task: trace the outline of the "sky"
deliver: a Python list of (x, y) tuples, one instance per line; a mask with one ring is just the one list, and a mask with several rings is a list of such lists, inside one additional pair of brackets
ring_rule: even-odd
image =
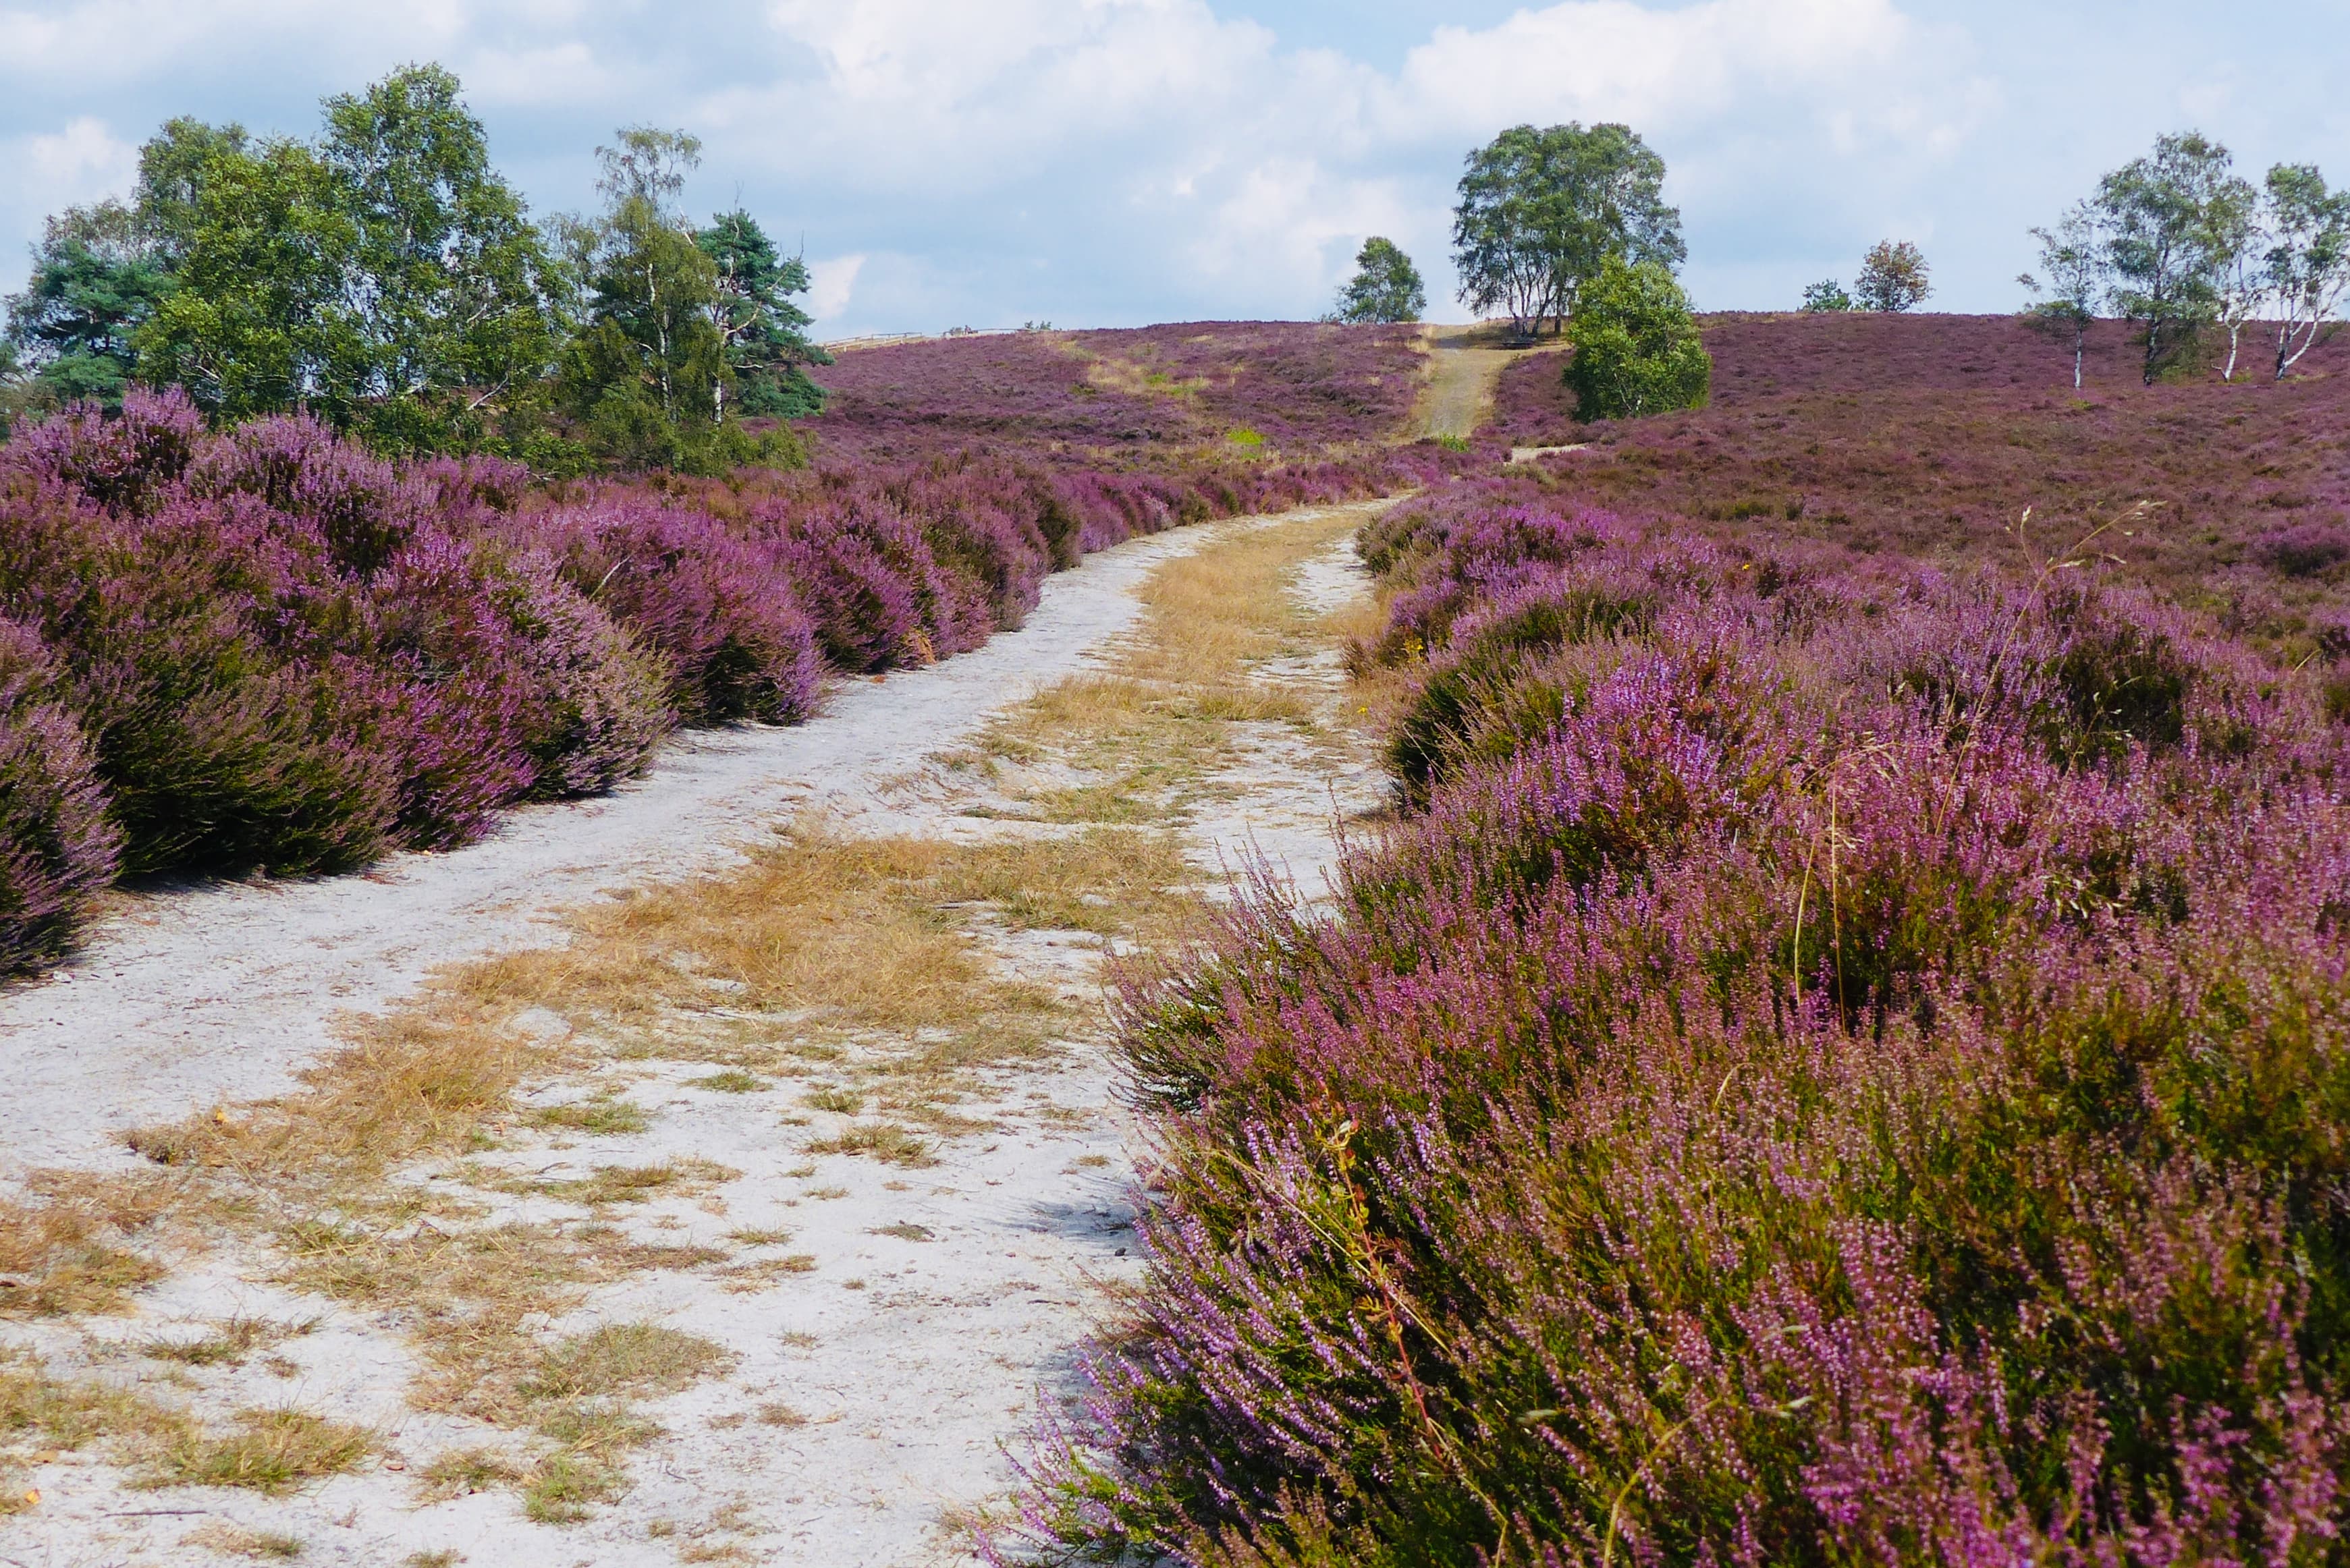
[(1051, 322), (1065, 328), (1191, 319), (1307, 318), (1326, 309), (1366, 234), (1394, 238), (1426, 274), (1434, 319), (1465, 319), (1448, 256), (1451, 205), (1463, 155), (1513, 123), (1623, 120), (1663, 155), (1690, 254), (1683, 277), (1700, 308), (1791, 308), (1812, 280), (1851, 277), (1862, 251), (1881, 237), (1918, 243), (1933, 268), (1936, 310), (2011, 311), (2040, 225), (2165, 131), (2195, 127), (2223, 140), (2254, 176), (2275, 161), (2312, 162), (2350, 182), (2349, 0), (1573, 0), (1545, 6), (1457, 0), (0, 0), (0, 291), (20, 286), (45, 213), (130, 189), (139, 142), (175, 113), (298, 137), (316, 133), (321, 96), (359, 88), (407, 61), (436, 60), (459, 74), (502, 169), (541, 214), (592, 205), (596, 146), (623, 124), (683, 128), (705, 143), (687, 202), (697, 213), (744, 205), (811, 265), (818, 337)]

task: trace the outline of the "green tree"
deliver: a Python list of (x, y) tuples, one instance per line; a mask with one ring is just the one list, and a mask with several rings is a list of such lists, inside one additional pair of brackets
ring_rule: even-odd
[(2096, 213), (2085, 202), (2068, 211), (2053, 230), (2035, 228), (2030, 232), (2041, 242), (2039, 260), (2042, 278), (2026, 272), (2016, 280), (2039, 298), (2022, 313), (2027, 323), (2054, 337), (2071, 341), (2075, 389), (2083, 385), (2086, 335), (2095, 317), (2096, 305), (2106, 286), (2107, 258)]
[(1580, 306), (1567, 325), (1571, 353), (1562, 375), (1576, 399), (1576, 418), (1586, 421), (1632, 417), (1705, 405), (1710, 390), (1711, 358), (1702, 346), (1687, 296), (1663, 263), (1608, 257), (1584, 287)]
[(685, 133), (639, 127), (622, 130), (614, 147), (598, 149), (607, 212), (590, 231), (573, 231), (572, 240), (588, 276), (586, 322), (565, 350), (561, 376), (562, 398), (602, 455), (621, 465), (710, 472), (751, 461), (795, 462), (799, 449), (786, 431), (764, 443), (744, 433), (729, 406), (735, 380), (718, 321), (723, 306), (717, 263), (700, 244), (675, 205), (688, 171), (699, 163), (700, 142)]
[(208, 167), (216, 157), (243, 157), (254, 150), (247, 131), (235, 122), (215, 127), (188, 116), (168, 119), (140, 149), (135, 209), (138, 224), (167, 267), (175, 267), (192, 240), (198, 223), (197, 210)]
[(491, 167), (484, 128), (462, 104), (457, 78), (437, 66), (410, 66), (364, 90), (324, 100), (325, 130), (316, 146), (286, 139), (253, 143), (241, 130), (173, 119), (141, 151), (140, 223), (172, 265), (175, 286), (136, 336), (143, 378), (182, 384), (204, 407), (231, 419), (301, 405), (389, 450), (441, 450), (525, 436), (536, 421), (557, 338), (546, 296), (550, 262), (519, 198)]
[(1915, 307), (1931, 293), (1929, 266), (1918, 246), (1911, 242), (1881, 241), (1866, 253), (1853, 292), (1858, 308), (1874, 312), (1902, 313)]
[(2264, 276), (2277, 325), (2273, 376), (2279, 380), (2328, 331), (2350, 286), (2350, 189), (2332, 192), (2315, 166), (2276, 164), (2264, 180), (2270, 245), (2264, 258)]
[(1806, 286), (1800, 309), (1806, 313), (1825, 313), (1848, 312), (1854, 308), (1853, 299), (1837, 279), (1828, 278)]
[[(727, 363), (739, 387), (738, 406), (743, 414), (784, 419), (807, 418), (822, 411), (824, 392), (806, 373), (805, 365), (832, 363), (831, 357), (807, 339), (804, 331), (813, 319), (790, 298), (807, 290), (810, 277), (801, 256), (784, 257), (747, 210), (719, 214), (695, 235), (696, 244), (713, 263), (717, 297), (711, 318), (720, 333)], [(720, 418), (724, 418), (724, 382), (719, 383)]]
[(2241, 215), (2255, 199), (2251, 184), (2231, 173), (2231, 157), (2224, 147), (2195, 131), (2159, 137), (2152, 153), (2103, 177), (2094, 202), (2107, 236), (2105, 248), (2113, 280), (2107, 296), (2116, 313), (2137, 325), (2143, 379), (2147, 385), (2191, 358), (2203, 330), (2220, 313), (2221, 275), (2233, 259), (2232, 244), (2241, 242)]
[(30, 376), (32, 400), (49, 404), (83, 399), (118, 407), (137, 363), (132, 337), (174, 286), (172, 273), (130, 208), (112, 200), (49, 218), (25, 290), (8, 299), (6, 340)]
[(355, 228), (350, 302), (368, 358), (361, 387), (363, 421), (380, 446), (432, 448), (477, 441), (485, 414), (515, 425), (535, 412), (556, 345), (543, 281), (551, 265), (521, 199), (491, 166), (484, 128), (462, 103), (458, 79), (437, 65), (405, 67), (362, 93), (328, 98), (321, 158), (337, 181), (338, 202)]
[(1423, 280), (1409, 255), (1386, 237), (1371, 236), (1365, 241), (1356, 258), (1356, 274), (1340, 291), (1330, 319), (1356, 323), (1408, 323), (1419, 321), (1428, 306)]
[(371, 357), (354, 288), (359, 234), (334, 171), (310, 149), (296, 140), (274, 140), (249, 149), (217, 147), (191, 168), (192, 203), (177, 244), (176, 286), (137, 335), (141, 379), (183, 386), (201, 405), (230, 420), (303, 405), (338, 424), (348, 424), (370, 381)]
[(1543, 130), (1521, 124), (1469, 155), (1454, 215), (1454, 261), (1461, 281), (1459, 297), (1478, 312), (1504, 307), (1522, 334), (1536, 330), (1544, 317), (1563, 317), (1575, 310), (1581, 289), (1609, 258), (1677, 265), (1686, 256), (1678, 211), (1661, 199), (1665, 162), (1625, 125), (1606, 123), (1587, 128), (1573, 122)]

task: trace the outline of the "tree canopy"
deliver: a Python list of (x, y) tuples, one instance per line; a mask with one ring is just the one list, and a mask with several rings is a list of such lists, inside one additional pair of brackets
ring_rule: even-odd
[(1339, 291), (1330, 319), (1354, 323), (1407, 323), (1419, 321), (1428, 306), (1423, 278), (1407, 254), (1387, 237), (1368, 236), (1357, 254), (1355, 275)]
[(241, 126), (173, 118), (142, 147), (133, 198), (70, 210), (50, 220), (25, 290), (8, 299), (5, 365), (18, 379), (13, 398), (39, 407), (88, 398), (116, 404), (131, 380), (183, 387), (212, 417), (229, 421), (299, 406), (389, 452), (496, 450), (563, 469), (593, 461), (707, 462), (745, 452), (781, 461), (796, 450), (787, 436), (763, 443), (739, 431), (740, 414), (793, 418), (819, 410), (822, 395), (803, 369), (827, 358), (804, 335), (811, 319), (791, 301), (809, 282), (801, 260), (781, 256), (747, 210), (723, 214), (699, 233), (677, 207), (700, 145), (685, 133), (632, 127), (601, 151), (603, 213), (537, 223), (492, 161), (486, 132), (445, 68), (408, 65), (361, 91), (326, 98), (316, 139), (254, 138)]
[(1704, 405), (1709, 396), (1711, 361), (1701, 343), (1688, 298), (1669, 270), (1661, 263), (1609, 256), (1587, 283), (1566, 331), (1573, 348), (1562, 375), (1576, 397), (1576, 418), (1585, 421), (1626, 418)]
[(716, 297), (711, 312), (739, 389), (739, 407), (744, 414), (792, 419), (819, 413), (824, 393), (806, 374), (804, 365), (831, 363), (830, 356), (806, 339), (804, 330), (813, 319), (789, 297), (806, 291), (810, 277), (801, 256), (784, 257), (751, 213), (739, 208), (718, 215), (695, 235), (696, 243), (714, 265)]
[(1582, 287), (1611, 259), (1675, 267), (1687, 256), (1677, 210), (1662, 199), (1665, 161), (1627, 126), (1608, 122), (1587, 128), (1574, 122), (1541, 130), (1529, 125), (1515, 126), (1469, 155), (1454, 213), (1454, 257), (1463, 302), (1480, 312), (1505, 309), (1522, 334), (1537, 330), (1544, 318), (1561, 318), (1575, 311)]
[(2054, 228), (2031, 231), (2042, 243), (2040, 277), (2026, 272), (2018, 280), (2036, 296), (2026, 317), (2073, 339), (2077, 386), (2086, 328), (2101, 307), (2131, 323), (2142, 377), (2148, 384), (2201, 363), (2207, 341), (2224, 348), (2221, 378), (2233, 379), (2247, 328), (2274, 333), (2270, 372), (2280, 379), (2333, 327), (2350, 286), (2350, 191), (2332, 190), (2315, 165), (2277, 163), (2259, 185), (2235, 173), (2229, 149), (2197, 130), (2160, 136), (2150, 152), (2112, 171)]
[(1874, 312), (1902, 313), (1913, 308), (1930, 295), (1929, 267), (1918, 247), (1912, 242), (1886, 240), (1879, 242), (1866, 253), (1853, 289), (1854, 300), (1859, 308)]

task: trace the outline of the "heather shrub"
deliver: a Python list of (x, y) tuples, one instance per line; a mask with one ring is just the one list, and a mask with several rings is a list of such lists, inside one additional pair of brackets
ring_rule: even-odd
[(400, 795), (397, 824), (401, 841), (421, 847), (451, 847), (480, 836), (500, 808), (529, 794), (554, 795), (599, 791), (640, 768), (669, 722), (660, 671), (598, 611), (535, 560), (499, 561), (482, 546), (432, 532), (419, 536), (389, 563), (378, 586), (369, 647), (378, 665), (392, 678), (384, 693), (394, 707)]
[(814, 709), (821, 666), (813, 627), (803, 608), (797, 585), (778, 552), (737, 536), (703, 515), (617, 496), (529, 518), (523, 536), (550, 553), (563, 579), (666, 661), (666, 698), (682, 723), (716, 724), (748, 719), (781, 724), (805, 719)]
[[(1121, 1031), (1137, 1100), (1155, 1117), (1149, 1273), (1126, 1324), (1094, 1347), (1084, 1408), (1044, 1435), (1026, 1523), (1032, 1546), (1185, 1563), (1461, 1563), (2331, 1561), (2350, 1466), (2350, 1227), (2338, 1131), (2350, 1106), (2350, 877), (2339, 737), (2306, 673), (2263, 664), (2190, 617), (2094, 585), (2057, 592), (1805, 558), (1763, 560), (1623, 532), (1548, 559), (1560, 531), (1428, 510), (1397, 560), (1416, 583), (1466, 587), (1441, 618), (1399, 595), (1397, 620), (1440, 627), (1437, 663), (1516, 617), (1531, 585), (1561, 574), (1647, 582), (1650, 612), (1591, 641), (1534, 637), (1490, 670), (1489, 691), (1542, 686), (1554, 716), (1454, 754), (1403, 820), (1347, 855), (1334, 905), (1316, 912), (1262, 877), (1198, 961), (1128, 981)], [(1523, 569), (1505, 572), (1492, 543), (1513, 530)]]
[(311, 524), (323, 537), (337, 568), (362, 578), (386, 564), (431, 516), (435, 488), (408, 477), (392, 465), (337, 437), (325, 425), (303, 413), (255, 420), (235, 428), (204, 445), (188, 473), (189, 488), (198, 495), (244, 493), (258, 496), (281, 514)]
[(174, 489), (140, 517), (107, 517), (50, 497), (17, 496), (0, 514), (0, 599), (38, 628), (58, 659), (61, 686), (90, 740), (113, 818), (123, 831), (125, 872), (289, 873), (348, 868), (381, 851), (393, 816), (398, 769), (383, 732), (383, 695), (360, 661), (336, 649), (338, 635), (364, 622), (365, 603), (327, 566), (324, 540), (246, 495), (199, 501)]
[(2269, 567), (2288, 577), (2315, 576), (2350, 558), (2350, 529), (2338, 520), (2331, 522), (2303, 521), (2262, 535), (2255, 543), (2255, 553)]
[(54, 700), (55, 673), (48, 655), (32, 630), (0, 620), (0, 977), (14, 976), (59, 959), (69, 950), (90, 900), (117, 874), (120, 833), (108, 818), (88, 747), (70, 713)]
[(203, 417), (184, 392), (176, 388), (156, 394), (134, 387), (125, 393), (120, 412), (110, 416), (99, 403), (80, 403), (20, 433), (6, 448), (8, 463), (78, 491), (103, 507), (122, 511), (141, 511), (151, 493), (179, 482), (205, 436)]

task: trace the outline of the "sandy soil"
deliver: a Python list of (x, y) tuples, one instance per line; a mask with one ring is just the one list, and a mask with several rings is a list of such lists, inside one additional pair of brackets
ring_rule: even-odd
[(1430, 356), (1430, 377), (1415, 411), (1412, 432), (1417, 437), (1469, 440), (1491, 417), (1498, 379), (1507, 364), (1530, 353), (1555, 353), (1557, 345), (1522, 348), (1499, 347), (1498, 329), (1488, 323), (1467, 327), (1432, 327), (1426, 329)]
[[(242, 1530), (300, 1542), (300, 1563), (539, 1568), (713, 1562), (893, 1565), (971, 1561), (963, 1514), (1005, 1494), (1018, 1435), (1068, 1386), (1072, 1349), (1134, 1267), (1127, 1131), (1097, 1038), (1067, 1042), (1054, 1061), (991, 1070), (983, 1098), (957, 1107), (1001, 1130), (944, 1143), (924, 1169), (804, 1150), (837, 1119), (800, 1106), (788, 1081), (738, 1094), (699, 1085), (700, 1064), (627, 1060), (539, 1087), (542, 1103), (617, 1092), (649, 1113), (646, 1130), (619, 1138), (518, 1131), (484, 1161), (523, 1176), (558, 1179), (604, 1164), (711, 1159), (741, 1174), (709, 1191), (633, 1205), (615, 1219), (633, 1241), (709, 1247), (721, 1262), (646, 1272), (603, 1287), (546, 1334), (646, 1320), (707, 1336), (733, 1356), (724, 1374), (641, 1407), (664, 1435), (630, 1457), (631, 1490), (578, 1524), (535, 1525), (505, 1488), (426, 1502), (416, 1481), (434, 1458), (512, 1435), (405, 1403), (418, 1363), (395, 1315), (280, 1288), (261, 1244), (220, 1248), (144, 1294), (131, 1317), (17, 1323), (0, 1329), (0, 1349), (36, 1354), (55, 1374), (128, 1382), (159, 1376), (143, 1348), (242, 1315), (297, 1330), (237, 1366), (160, 1373), (189, 1407), (215, 1421), (240, 1408), (292, 1406), (371, 1426), (380, 1448), (365, 1467), (282, 1498), (219, 1489), (140, 1490), (88, 1454), (37, 1455), (38, 1507), (0, 1521), (0, 1565), (198, 1564), (230, 1561)], [(401, 857), (371, 877), (311, 884), (213, 888), (129, 900), (72, 971), (0, 1000), (0, 1157), (15, 1173), (38, 1164), (123, 1168), (122, 1127), (276, 1092), (327, 1044), (336, 1011), (392, 1003), (434, 966), (552, 936), (551, 914), (597, 892), (722, 862), (749, 836), (815, 806), (848, 831), (967, 833), (997, 800), (986, 777), (937, 760), (1029, 692), (1083, 668), (1137, 618), (1131, 590), (1155, 565), (1265, 521), (1243, 520), (1123, 545), (1054, 579), (1027, 628), (932, 670), (846, 686), (807, 727), (691, 737), (668, 752), (650, 777), (610, 799), (525, 813), (490, 842), (454, 855)], [(1381, 795), (1368, 756), (1305, 743), (1285, 724), (1236, 724), (1224, 803), (1192, 824), (1186, 851), (1205, 868), (1266, 852), (1311, 887), (1333, 857), (1333, 818), (1373, 810)], [(992, 941), (1005, 971), (1087, 1000), (1098, 995), (1098, 945), (1075, 933), (996, 931)], [(1366, 587), (1344, 539), (1300, 570), (1291, 590), (1315, 608), (1334, 608)], [(1344, 698), (1345, 674), (1327, 649), (1270, 674)], [(489, 1221), (543, 1218), (546, 1199), (499, 1195)]]

